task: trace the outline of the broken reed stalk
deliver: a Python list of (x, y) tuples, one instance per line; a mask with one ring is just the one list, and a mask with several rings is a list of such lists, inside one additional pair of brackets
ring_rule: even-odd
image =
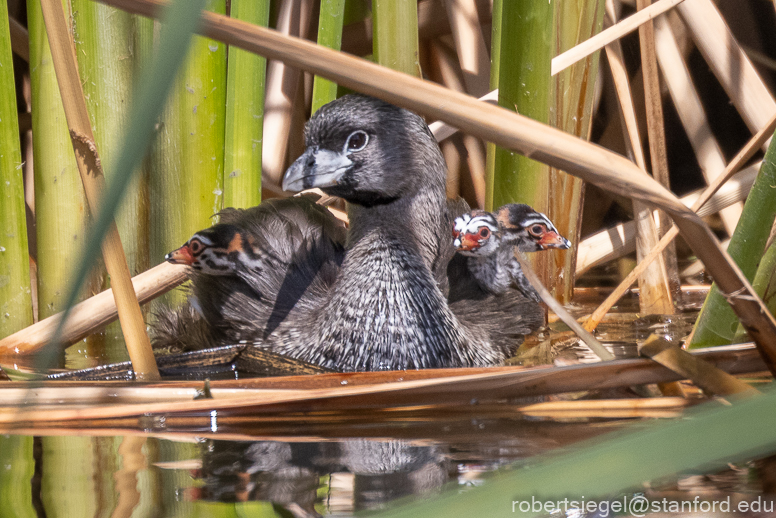
[(5, 337), (31, 324), (33, 319), (30, 278), (29, 259), (22, 167), (12, 56), (10, 42), (6, 0), (0, 0), (0, 74), (0, 91), (5, 92), (0, 98), (0, 138), (3, 148), (0, 153), (0, 226), (3, 230), (0, 234), (0, 315), (0, 337)]
[[(579, 245), (577, 264), (577, 276), (597, 265), (602, 264), (620, 257), (635, 250), (635, 225), (633, 221), (626, 221), (597, 232), (583, 239)], [(734, 203), (744, 200), (754, 182), (762, 162), (755, 162), (738, 173), (722, 186), (717, 193), (712, 196), (706, 204), (697, 211), (699, 216), (704, 217), (714, 214)], [(679, 198), (685, 206), (691, 207), (696, 201), (704, 189), (699, 189)]]
[[(337, 50), (341, 49), (346, 0), (321, 0), (318, 28), (318, 45)], [(315, 113), (321, 107), (337, 98), (337, 84), (320, 76), (315, 76), (313, 86), (311, 114)]]
[(547, 305), (571, 330), (575, 332), (590, 349), (603, 361), (609, 361), (615, 359), (614, 355), (605, 348), (590, 332), (583, 328), (569, 312), (553, 296), (544, 286), (538, 277), (533, 271), (519, 250), (515, 250), (515, 256), (521, 266), (522, 271), (526, 278), (539, 294), (542, 299)]
[[(679, 375), (649, 359), (630, 359), (567, 367), (443, 369), (358, 373), (344, 373), (233, 380), (217, 380), (209, 383), (215, 399), (192, 400), (192, 396), (203, 382), (163, 382), (143, 387), (96, 386), (89, 382), (46, 382), (31, 395), (25, 382), (9, 383), (0, 395), (0, 422), (18, 426), (24, 420), (44, 422), (131, 417), (147, 418), (155, 414), (173, 415), (227, 410), (234, 414), (253, 415), (304, 411), (310, 409), (338, 411), (421, 405), (467, 405), (474, 397), (481, 403), (512, 398), (621, 387), (683, 379)], [(721, 369), (738, 374), (762, 371), (765, 365), (751, 346), (729, 351), (708, 351), (692, 354)], [(40, 400), (44, 404), (19, 408), (18, 401), (29, 397)], [(123, 404), (114, 397), (106, 403), (106, 394), (120, 394), (132, 401)], [(100, 403), (87, 407), (82, 404), (91, 399)], [(182, 402), (181, 392), (190, 396)]]
[[(648, 20), (639, 27), (639, 36), (642, 74), (644, 89), (647, 130), (650, 153), (652, 176), (666, 188), (670, 189), (661, 94), (657, 67), (653, 20)], [(674, 248), (668, 246), (658, 261), (653, 261), (639, 278), (639, 304), (641, 314), (674, 314), (675, 310), (672, 291), (680, 294), (678, 268)], [(634, 201), (637, 222), (637, 259), (642, 261), (658, 243), (660, 234), (664, 234), (670, 225), (667, 217), (661, 213), (657, 216), (657, 220), (648, 206)], [(677, 383), (657, 385), (664, 395), (685, 395), (682, 387)], [(650, 8), (652, 0), (637, 0), (636, 5), (638, 12)], [(646, 168), (643, 164), (641, 168), (646, 174)]]
[(744, 395), (756, 395), (761, 393), (742, 381), (683, 350), (677, 344), (673, 344), (653, 334), (639, 347), (639, 355), (648, 357), (690, 380), (697, 386), (707, 392), (720, 396), (726, 396), (739, 394)]
[[(261, 202), (261, 177), (265, 82), (266, 76), (266, 59), (235, 47), (229, 47), (227, 63), (224, 168), (223, 188), (224, 192), (223, 205), (227, 207), (246, 208), (257, 205)], [(270, 4), (269, 0), (232, 0), (231, 5), (230, 16), (256, 25), (267, 26), (268, 22)]]
[[(728, 180), (742, 167), (773, 134), (776, 129), (776, 115), (774, 115), (766, 126), (761, 129), (737, 154), (722, 173), (713, 180), (693, 205), (692, 210), (697, 212), (724, 184)], [(647, 257), (639, 263), (599, 306), (584, 323), (585, 329), (592, 332), (598, 325), (608, 312), (626, 292), (648, 265), (652, 261), (660, 255), (662, 251), (679, 233), (678, 227), (673, 226), (663, 237), (657, 247), (650, 251)]]
[[(93, 212), (98, 213), (105, 186), (101, 164), (94, 139), (77, 68), (74, 51), (69, 35), (61, 3), (57, 0), (42, 0), (41, 6), (47, 30), (50, 36), (52, 57), (70, 130), (72, 142), (87, 199)], [(159, 375), (146, 331), (142, 313), (132, 287), (130, 276), (117, 228), (114, 222), (110, 227), (103, 243), (103, 257), (113, 285), (119, 317), (130, 357), (138, 379), (147, 380), (158, 379)]]
[(642, 10), (628, 17), (582, 43), (553, 58), (551, 74), (555, 75), (575, 63), (635, 30), (648, 21), (664, 13), (684, 1), (682, 0), (660, 0), (647, 9)]
[[(625, 139), (636, 163), (642, 174), (647, 175), (646, 163), (633, 102), (629, 79), (619, 40), (610, 44), (605, 48), (617, 96)], [(670, 314), (674, 312), (664, 259), (662, 258), (656, 262), (652, 262), (647, 269), (643, 270), (642, 275), (638, 277), (640, 290), (639, 302), (641, 314)], [(651, 209), (645, 204), (633, 201), (637, 234), (636, 240), (638, 256), (640, 261), (655, 247), (659, 239), (658, 231)], [(617, 22), (613, 0), (606, 1), (607, 17), (611, 23)]]
[[(746, 278), (719, 244), (715, 236), (700, 218), (686, 207), (671, 193), (651, 179), (636, 174), (639, 170), (634, 164), (621, 156), (518, 114), (488, 104), (432, 83), (386, 69), (368, 61), (317, 46), (312, 43), (212, 13), (202, 12), (199, 32), (273, 59), (283, 59), (289, 64), (329, 78), (344, 86), (410, 109), (430, 118), (440, 119), (466, 132), (559, 168), (614, 193), (644, 201), (664, 210), (672, 217), (690, 246), (725, 292), (746, 295), (731, 298), (731, 302), (760, 349), (767, 364), (776, 371), (776, 321), (757, 297)], [(166, 3), (160, 0), (101, 0), (106, 3), (140, 14), (155, 17)]]
[[(641, 61), (643, 77), (648, 141), (649, 145), (652, 177), (669, 190), (670, 186), (663, 112), (655, 45), (653, 21), (649, 20), (639, 27), (639, 34)], [(640, 299), (648, 289), (654, 293), (641, 305), (646, 309), (673, 315), (674, 309), (671, 292), (678, 291), (680, 285), (677, 264), (674, 250), (671, 246), (664, 252), (662, 265), (658, 264), (660, 268), (659, 273), (651, 282), (639, 282), (644, 285)], [(670, 223), (664, 214), (659, 213), (656, 225), (658, 232), (651, 235), (648, 247), (640, 248), (637, 244), (637, 256), (641, 259), (647, 255), (649, 250), (656, 245), (659, 237), (668, 230)], [(650, 6), (652, 0), (637, 0), (637, 9), (642, 10)], [(654, 222), (653, 215), (648, 213), (647, 218)]]
[[(69, 344), (88, 336), (104, 325), (115, 320), (118, 316), (112, 290), (109, 289), (74, 306), (62, 331), (61, 342)], [(62, 313), (57, 313), (0, 340), (0, 358), (6, 358), (33, 353), (45, 347), (51, 339), (62, 317)], [(186, 280), (186, 268), (165, 262), (133, 278), (133, 286), (139, 302), (143, 304), (169, 291)]]

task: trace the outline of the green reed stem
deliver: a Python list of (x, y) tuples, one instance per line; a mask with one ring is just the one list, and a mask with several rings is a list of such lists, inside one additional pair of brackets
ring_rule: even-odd
[[(498, 88), (501, 57), (501, 31), (503, 4), (503, 0), (493, 0), (492, 17), (491, 56), (490, 82), (489, 85), (491, 91)], [(486, 162), (485, 171), (486, 183), (485, 210), (490, 211), (494, 210), (493, 200), (494, 196), (495, 160), (497, 147), (492, 143), (488, 142), (486, 145)]]
[[(544, 123), (550, 123), (554, 81), (550, 75), (552, 54), (554, 49), (553, 34), (553, 14), (555, 3), (539, 0), (525, 0), (518, 2), (504, 2), (502, 8), (499, 78), (499, 105), (503, 107)], [(493, 194), (492, 206), (496, 208), (508, 203), (526, 203), (541, 212), (547, 212), (549, 201), (549, 166), (502, 148), (496, 148), (494, 163)], [(546, 254), (533, 254), (529, 259), (534, 270), (546, 286), (549, 282), (549, 259)]]
[[(116, 161), (130, 107), (135, 63), (138, 58), (134, 49), (135, 31), (134, 17), (128, 13), (90, 0), (72, 0), (74, 26), (79, 72), (95, 138), (103, 163), (112, 165)], [(131, 183), (117, 214), (116, 221), (131, 275), (136, 275), (150, 268), (148, 240), (149, 225), (147, 176), (140, 175)], [(120, 324), (116, 322), (107, 326), (104, 332), (106, 355), (113, 361), (124, 361), (127, 356)], [(111, 181), (115, 172), (107, 166), (104, 170), (107, 181)], [(103, 270), (103, 289), (110, 287), (107, 276)]]
[(19, 131), (11, 46), (6, 0), (0, 0), (0, 13), (4, 13), (0, 20), (0, 91), (4, 93), (0, 97), (0, 210), (0, 226), (3, 230), (0, 234), (0, 338), (7, 336), (31, 324), (33, 319), (30, 284), (29, 258)]
[(373, 0), (373, 52), (375, 61), (381, 65), (413, 76), (421, 77), (418, 55), (418, 31), (417, 2), (413, 0)]
[[(550, 104), (552, 97), (553, 81), (549, 73), (553, 48), (553, 4), (544, 0), (525, 0), (518, 2), (504, 2), (502, 9), (500, 62), (499, 67), (499, 105), (541, 122), (548, 123), (550, 119)], [(546, 211), (548, 202), (548, 166), (504, 149), (498, 149), (496, 153), (493, 189), (493, 206), (498, 207), (504, 204), (516, 202), (526, 203), (541, 211)]]
[[(85, 227), (87, 219), (87, 205), (80, 176), (77, 167), (57, 81), (41, 9), (39, 2), (28, 2), (28, 25), (30, 41), (30, 65), (33, 133), (35, 200), (36, 215), (38, 316), (42, 319), (61, 311), (68, 306), (68, 290), (79, 254), (85, 242)], [(84, 273), (84, 280), (101, 259), (99, 255), (89, 262), (89, 267)], [(83, 292), (79, 290), (72, 293), (74, 304)], [(97, 288), (96, 283), (91, 281), (91, 288)]]
[[(746, 200), (740, 219), (732, 236), (727, 251), (736, 262), (743, 273), (750, 280), (754, 278), (758, 264), (763, 256), (772, 225), (776, 216), (776, 197), (773, 186), (776, 185), (776, 139), (772, 139), (763, 161), (758, 175)], [(696, 321), (695, 328), (689, 347), (695, 348), (729, 344), (733, 340), (739, 321), (729, 304), (715, 283), (711, 289)]]
[[(346, 0), (321, 0), (318, 30), (318, 45), (337, 50), (341, 50), (342, 34), (345, 13)], [(313, 86), (312, 104), (311, 113), (315, 113), (320, 107), (337, 98), (338, 85), (331, 81), (315, 75)]]
[[(266, 76), (266, 58), (233, 47), (229, 47), (228, 56), (224, 164), (224, 206), (244, 208), (258, 205), (261, 201), (262, 142), (263, 136), (265, 80)], [(231, 7), (231, 17), (266, 27), (268, 23), (270, 1), (232, 0)]]
[[(198, 36), (192, 39), (189, 55), (178, 76), (163, 116), (157, 138), (151, 176), (151, 256), (153, 265), (163, 261), (164, 255), (188, 240), (193, 233), (212, 224), (212, 218), (223, 206), (223, 184), (226, 82), (226, 49), (223, 43)], [(219, 13), (225, 13), (225, 0), (206, 0), (206, 9)], [(179, 289), (163, 298), (181, 301), (185, 296)], [(169, 51), (160, 46), (159, 52)]]
[(33, 437), (28, 436), (0, 435), (0, 466), (4, 467), (0, 471), (0, 500), (3, 504), (0, 508), (0, 518), (35, 518), (37, 514), (32, 504), (32, 489), (30, 481), (33, 477), (35, 469), (35, 461), (33, 455)]
[[(110, 165), (114, 170), (114, 178), (108, 185), (99, 215), (94, 219), (90, 233), (81, 253), (65, 302), (64, 314), (51, 340), (54, 345), (45, 351), (41, 358), (41, 365), (50, 365), (50, 356), (57, 353), (55, 345), (59, 342), (64, 323), (92, 266), (100, 255), (100, 246), (128, 185), (144, 156), (152, 139), (154, 127), (158, 120), (177, 72), (189, 48), (189, 43), (199, 18), (199, 13), (205, 0), (174, 0), (162, 15), (160, 46), (168, 51), (156, 53), (152, 63), (138, 80), (125, 137), (116, 163)], [(42, 17), (38, 9), (39, 26), (43, 25)], [(32, 1), (30, 5), (40, 5)]]

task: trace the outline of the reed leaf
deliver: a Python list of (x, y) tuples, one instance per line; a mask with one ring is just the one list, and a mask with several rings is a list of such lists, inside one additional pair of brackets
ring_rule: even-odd
[[(776, 139), (772, 139), (763, 161), (758, 175), (745, 203), (741, 216), (728, 246), (728, 252), (748, 279), (753, 279), (759, 262), (763, 255), (773, 222), (776, 217), (776, 198), (773, 194), (773, 185), (776, 185)], [(689, 343), (689, 348), (706, 347), (731, 343), (738, 326), (738, 319), (716, 282), (712, 287), (698, 317), (692, 337)]]
[(0, 337), (5, 337), (31, 324), (33, 319), (31, 294), (28, 245), (18, 121), (12, 58), (6, 0), (0, 0), (0, 51), (0, 90), (4, 93), (0, 98), (0, 140), (3, 144), (0, 154), (0, 228), (4, 229), (0, 234)]
[[(183, 244), (197, 231), (214, 223), (212, 216), (223, 208), (223, 184), (226, 82), (226, 47), (223, 43), (196, 36), (192, 42), (188, 57), (180, 72), (164, 112), (155, 144), (151, 177), (151, 262), (156, 264), (164, 260), (165, 254)], [(225, 12), (225, 0), (206, 0), (205, 8), (221, 14)], [(175, 291), (165, 297), (168, 303), (175, 303), (186, 299), (182, 292)], [(156, 52), (170, 52), (160, 45)]]
[[(229, 47), (228, 54), (224, 164), (224, 206), (243, 208), (259, 205), (261, 199), (261, 176), (265, 81), (266, 77), (266, 59), (235, 47)], [(269, 0), (254, 1), (246, 0), (232, 0), (230, 15), (234, 18), (267, 27), (269, 15)]]
[[(336, 50), (341, 50), (343, 26), (345, 15), (345, 0), (321, 0), (318, 29), (318, 44)], [(337, 84), (320, 76), (314, 77), (311, 113), (315, 113), (320, 107), (337, 98)]]
[[(762, 299), (772, 314), (776, 314), (776, 242), (772, 242), (759, 262), (756, 274), (752, 283), (754, 289)], [(732, 343), (739, 343), (745, 341), (748, 335), (743, 327), (739, 325)]]
[(416, 0), (374, 0), (373, 5), (373, 55), (376, 62), (383, 66), (417, 77), (421, 76), (419, 60), (418, 35), (418, 17)]

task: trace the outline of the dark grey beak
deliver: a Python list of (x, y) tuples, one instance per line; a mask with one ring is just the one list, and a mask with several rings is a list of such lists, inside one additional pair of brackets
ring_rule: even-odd
[(316, 147), (308, 147), (305, 152), (286, 170), (282, 185), (283, 190), (295, 192), (315, 187), (322, 188), (335, 186), (354, 163), (343, 153)]

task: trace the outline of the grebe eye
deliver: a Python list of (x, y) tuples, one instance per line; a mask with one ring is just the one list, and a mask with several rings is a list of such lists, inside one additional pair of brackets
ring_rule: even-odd
[(194, 254), (196, 254), (201, 251), (202, 245), (201, 247), (201, 243), (197, 240), (194, 240), (190, 241), (189, 246), (190, 251)]
[(480, 237), (485, 238), (489, 237), (490, 235), (490, 228), (489, 230), (486, 226), (479, 231), (479, 233)]
[(538, 236), (542, 235), (545, 231), (545, 229), (544, 225), (538, 224), (537, 224), (530, 227), (529, 232), (534, 235)]
[(365, 148), (368, 143), (369, 138), (366, 132), (358, 130), (349, 135), (346, 142), (345, 147), (346, 152), (356, 152), (361, 150)]

